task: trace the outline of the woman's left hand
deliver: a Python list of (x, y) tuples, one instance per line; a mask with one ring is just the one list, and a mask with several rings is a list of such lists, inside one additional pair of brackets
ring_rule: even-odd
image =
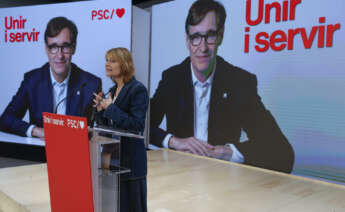
[(102, 109), (106, 110), (112, 102), (113, 100), (110, 94), (109, 97), (105, 99), (102, 99), (101, 103), (100, 101), (100, 104), (102, 108)]

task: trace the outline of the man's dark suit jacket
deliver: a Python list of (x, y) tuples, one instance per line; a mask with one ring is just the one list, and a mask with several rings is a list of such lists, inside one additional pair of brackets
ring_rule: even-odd
[[(212, 145), (223, 145), (227, 143), (233, 143), (242, 154), (245, 160), (245, 164), (253, 165), (259, 167), (286, 172), (291, 172), (294, 160), (294, 153), (291, 146), (277, 124), (270, 112), (266, 110), (257, 91), (257, 81), (256, 76), (246, 71), (227, 63), (223, 58), (217, 56), (216, 63), (216, 68), (211, 91), (209, 115), (208, 128), (208, 143)], [(162, 142), (166, 135), (170, 133), (178, 137), (184, 138), (194, 136), (194, 94), (191, 73), (191, 64), (189, 56), (181, 64), (174, 66), (163, 72), (162, 78), (154, 95), (151, 100), (150, 117), (150, 143), (158, 146), (162, 146)], [(167, 131), (158, 128), (165, 114), (167, 122)], [(241, 130), (245, 131), (249, 140), (245, 142), (240, 142)]]
[[(3, 113), (0, 119), (0, 126), (2, 131), (8, 132), (22, 136), (26, 136), (26, 132), (29, 126), (33, 124), (39, 127), (43, 127), (42, 116), (42, 112), (54, 112), (53, 93), (53, 89), (50, 75), (49, 64), (47, 63), (42, 67), (28, 72), (24, 74), (24, 79), (21, 83), (20, 87)], [(85, 116), (89, 117), (92, 110), (92, 106), (93, 92), (101, 91), (101, 79), (89, 73), (82, 70), (74, 64), (72, 64), (71, 73), (68, 84), (66, 110), (66, 115)], [(29, 110), (30, 124), (22, 120), (27, 110)]]

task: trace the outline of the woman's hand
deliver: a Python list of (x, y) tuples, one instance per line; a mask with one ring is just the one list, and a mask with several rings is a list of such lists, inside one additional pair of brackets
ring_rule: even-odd
[(105, 99), (102, 99), (101, 103), (100, 101), (100, 104), (102, 108), (102, 109), (106, 110), (112, 102), (113, 100), (110, 94), (109, 97)]
[(95, 98), (93, 100), (95, 104), (94, 103), (93, 107), (96, 107), (98, 112), (102, 110), (103, 110), (107, 109), (112, 102), (113, 100), (110, 94), (108, 98), (103, 98), (104, 94), (105, 93), (101, 92), (97, 94), (95, 92), (94, 94)]
[(96, 107), (98, 112), (102, 110), (103, 109), (101, 103), (103, 99), (104, 94), (102, 90), (101, 92), (97, 93), (99, 94), (93, 93), (95, 97), (93, 100), (93, 102), (96, 103), (92, 106), (95, 107)]

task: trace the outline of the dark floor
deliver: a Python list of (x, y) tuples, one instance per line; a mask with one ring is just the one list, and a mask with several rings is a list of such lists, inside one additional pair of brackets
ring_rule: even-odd
[(0, 168), (12, 167), (26, 165), (39, 164), (39, 162), (24, 160), (11, 158), (5, 157), (0, 157)]

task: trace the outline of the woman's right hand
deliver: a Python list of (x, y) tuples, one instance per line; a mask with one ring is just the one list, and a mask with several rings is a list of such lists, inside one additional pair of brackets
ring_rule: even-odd
[(95, 107), (96, 107), (98, 112), (102, 110), (103, 108), (101, 102), (103, 99), (104, 93), (102, 90), (101, 92), (97, 93), (99, 94), (93, 93), (95, 97), (93, 100), (93, 102), (96, 103), (92, 106)]

